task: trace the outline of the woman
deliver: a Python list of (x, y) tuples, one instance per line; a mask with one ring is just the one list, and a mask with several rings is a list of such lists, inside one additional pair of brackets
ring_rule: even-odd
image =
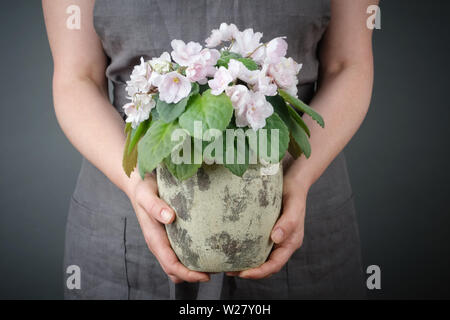
[[(371, 94), (373, 71), (371, 45), (371, 32), (366, 26), (366, 9), (374, 0), (214, 0), (185, 1), (177, 0), (152, 1), (82, 0), (75, 2), (81, 9), (81, 29), (75, 30), (66, 29), (67, 7), (73, 4), (70, 0), (55, 1), (43, 0), (45, 19), (54, 62), (53, 92), (56, 115), (64, 133), (85, 158), (71, 203), (67, 226), (65, 266), (76, 265), (81, 268), (81, 289), (66, 289), (66, 298), (134, 299), (199, 298), (261, 299), (300, 298), (358, 298), (364, 295), (356, 220), (351, 191), (342, 150), (359, 127), (367, 111)], [(304, 118), (311, 130), (312, 155), (309, 159), (299, 158), (284, 172), (283, 211), (271, 234), (276, 245), (267, 262), (260, 267), (236, 273), (211, 275), (189, 270), (180, 263), (170, 246), (163, 225), (172, 222), (175, 216), (173, 210), (158, 197), (155, 177), (148, 174), (143, 181), (135, 171), (129, 179), (121, 168), (122, 152), (125, 141), (123, 115), (120, 107), (126, 102), (125, 84), (132, 68), (142, 55), (147, 59), (169, 50), (171, 39), (202, 42), (211, 30), (222, 22), (234, 23), (242, 30), (250, 27), (263, 32), (265, 40), (286, 35), (289, 45), (288, 55), (303, 64), (299, 86), (299, 96), (325, 117), (326, 129), (320, 128), (308, 118)], [(108, 79), (113, 83), (113, 105), (108, 98)]]

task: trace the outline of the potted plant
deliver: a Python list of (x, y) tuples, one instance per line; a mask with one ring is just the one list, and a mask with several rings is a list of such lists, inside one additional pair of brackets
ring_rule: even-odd
[[(295, 157), (310, 156), (311, 150), (308, 140), (310, 133), (299, 112), (309, 115), (323, 127), (324, 123), (320, 115), (297, 98), (297, 76), (302, 66), (286, 56), (287, 44), (282, 36), (265, 43), (260, 42), (262, 34), (251, 29), (239, 31), (235, 25), (222, 23), (219, 29), (213, 30), (204, 49), (199, 43), (176, 40), (171, 41), (173, 51), (147, 61), (142, 58), (140, 64), (134, 67), (126, 88), (131, 101), (122, 107), (127, 117), (126, 133), (127, 137), (123, 161), (124, 169), (128, 176), (137, 166), (142, 177), (156, 169), (159, 195), (173, 208), (177, 216), (174, 222), (166, 227), (169, 240), (180, 261), (192, 270), (209, 272), (236, 271), (258, 266), (265, 261), (272, 247), (270, 236), (271, 230), (280, 213), (282, 197), (283, 173), (279, 164), (287, 150)], [(220, 50), (213, 48), (226, 43)]]

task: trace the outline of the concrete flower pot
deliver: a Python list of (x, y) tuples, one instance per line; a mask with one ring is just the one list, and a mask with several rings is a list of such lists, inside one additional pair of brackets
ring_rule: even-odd
[(168, 203), (176, 212), (177, 217), (171, 225), (166, 226), (168, 237), (172, 247), (182, 263), (191, 270), (210, 272), (238, 271), (256, 267), (265, 262), (271, 250), (273, 244), (270, 239), (270, 233), (280, 213), (282, 194), (283, 175), (281, 165), (278, 170), (272, 168), (268, 171), (258, 165), (251, 166), (242, 177), (235, 176), (222, 165), (203, 165), (193, 177), (181, 182), (177, 181), (163, 164), (157, 167), (157, 178), (160, 197)]

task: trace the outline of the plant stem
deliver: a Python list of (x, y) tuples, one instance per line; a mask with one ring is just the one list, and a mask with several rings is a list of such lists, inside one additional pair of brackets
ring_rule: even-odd
[(248, 55), (247, 54), (246, 58), (250, 58), (255, 52), (263, 46), (266, 46), (266, 43), (262, 43), (264, 44), (261, 44), (254, 50)]
[(230, 50), (234, 44), (235, 43), (235, 39), (233, 37), (230, 44), (230, 45), (227, 50), (230, 51)]

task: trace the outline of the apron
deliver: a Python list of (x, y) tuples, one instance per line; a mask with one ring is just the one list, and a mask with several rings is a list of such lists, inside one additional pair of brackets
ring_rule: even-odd
[[(81, 272), (81, 288), (69, 290), (65, 285), (65, 298), (70, 299), (280, 299), (321, 298), (364, 298), (359, 239), (352, 193), (344, 156), (341, 152), (309, 191), (307, 202), (304, 242), (281, 271), (266, 280), (247, 280), (219, 274), (213, 275), (210, 282), (197, 284), (183, 283), (175, 285), (171, 282), (147, 247), (135, 215), (127, 196), (108, 180), (102, 173), (86, 160), (83, 161), (76, 188), (70, 203), (66, 235), (64, 270), (71, 265), (79, 265)], [(138, 63), (141, 56), (149, 59), (171, 49), (170, 40), (196, 41), (203, 44), (212, 29), (217, 28), (221, 22), (234, 23), (241, 30), (251, 28), (264, 33), (263, 40), (267, 41), (278, 36), (287, 36), (289, 56), (303, 65), (299, 79), (299, 98), (307, 102), (313, 97), (318, 76), (317, 48), (330, 20), (330, 0), (197, 0), (193, 1), (171, 0), (97, 0), (94, 9), (94, 25), (109, 59), (106, 75), (112, 84), (113, 105), (123, 117), (121, 106), (126, 102), (125, 84), (134, 65)]]

